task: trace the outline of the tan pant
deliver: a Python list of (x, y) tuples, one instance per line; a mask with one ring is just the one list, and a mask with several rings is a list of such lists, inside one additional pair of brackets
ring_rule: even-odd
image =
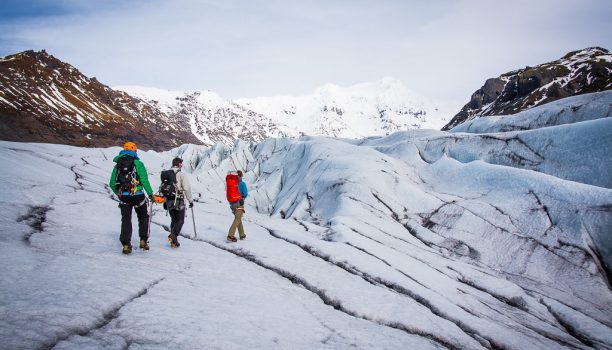
[(231, 207), (232, 211), (234, 214), (234, 219), (231, 226), (229, 230), (228, 237), (234, 237), (236, 229), (238, 229), (240, 239), (241, 238), (245, 238), (246, 236), (244, 232), (244, 230), (242, 222), (242, 217), (244, 213), (244, 208), (238, 204), (235, 204), (237, 205)]

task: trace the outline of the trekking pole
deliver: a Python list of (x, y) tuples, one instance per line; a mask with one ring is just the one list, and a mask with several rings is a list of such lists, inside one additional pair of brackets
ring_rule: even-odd
[(194, 238), (197, 238), (197, 233), (196, 229), (194, 213), (193, 209), (193, 205), (191, 208), (192, 215), (192, 219), (194, 231)]
[(148, 223), (147, 242), (148, 242), (150, 235), (150, 231), (152, 219), (152, 211), (153, 205), (152, 201), (149, 200), (147, 196), (147, 205), (149, 206), (148, 215), (149, 213)]

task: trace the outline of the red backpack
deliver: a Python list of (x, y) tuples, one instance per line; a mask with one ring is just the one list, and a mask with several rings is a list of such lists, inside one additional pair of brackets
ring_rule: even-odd
[(238, 189), (239, 179), (238, 175), (236, 174), (229, 173), (226, 177), (226, 194), (228, 202), (232, 203), (238, 201), (243, 198), (242, 197)]

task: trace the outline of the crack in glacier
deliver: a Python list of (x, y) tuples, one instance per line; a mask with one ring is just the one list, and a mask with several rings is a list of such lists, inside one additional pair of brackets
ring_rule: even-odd
[(560, 325), (564, 327), (568, 334), (569, 334), (573, 337), (578, 340), (585, 345), (591, 347), (595, 345), (587, 336), (583, 334), (577, 329), (571, 323), (567, 321), (559, 314), (553, 310), (551, 306), (546, 303), (543, 299), (539, 299), (539, 301), (542, 305), (546, 307), (549, 312), (557, 321)]
[[(431, 248), (430, 252), (442, 256), (444, 256), (441, 249), (443, 249), (448, 250), (448, 248), (439, 246), (431, 242), (424, 240), (417, 235), (415, 230), (407, 223), (402, 223), (400, 219), (398, 214), (386, 203), (377, 195), (373, 191), (372, 194), (382, 205), (384, 205), (391, 213), (392, 218), (406, 230), (409, 234), (429, 248)], [(413, 243), (406, 240), (387, 233), (381, 230), (380, 231), (394, 238), (398, 239), (402, 241), (418, 248), (422, 248)], [(439, 252), (434, 250), (433, 246), (440, 248)], [(446, 203), (443, 205), (450, 204)], [(426, 228), (426, 226), (422, 226)]]
[(82, 177), (75, 169), (77, 165), (75, 164), (70, 167), (70, 170), (73, 172), (74, 176), (74, 180), (78, 185), (80, 190), (85, 190), (84, 186), (81, 182)]
[(547, 206), (543, 204), (539, 197), (534, 191), (530, 190), (527, 195), (532, 195), (536, 200), (537, 204), (541, 207), (535, 210), (542, 210), (545, 212), (549, 222), (549, 228), (545, 231), (548, 231), (554, 224), (551, 215)]
[[(535, 244), (535, 247), (532, 246), (529, 256), (533, 254), (536, 248), (542, 248), (562, 260), (580, 269), (584, 270), (591, 275), (594, 275), (583, 266), (577, 264), (555, 251), (555, 248), (548, 245), (532, 237), (526, 236), (519, 233), (510, 231), (491, 222), (479, 214), (455, 202), (450, 203), (446, 203), (424, 218), (423, 228), (424, 227), (429, 229), (435, 226), (442, 226), (449, 230), (458, 230), (452, 226), (448, 226), (431, 220), (432, 217), (439, 212), (439, 210), (448, 205), (453, 204), (476, 217), (494, 228), (518, 238), (518, 239), (526, 241), (531, 244)], [(543, 207), (543, 209), (546, 213), (551, 224), (545, 232), (549, 231), (554, 225), (547, 208), (540, 200), (538, 196), (534, 193), (530, 191), (530, 193), (534, 195), (539, 205)], [(463, 215), (463, 212), (452, 216), (455, 217), (459, 217)], [(526, 268), (527, 264), (523, 267)], [(425, 242), (426, 245), (429, 245)]]
[[(271, 229), (261, 226), (268, 231), (270, 235), (300, 248), (312, 256), (323, 260), (344, 270), (349, 273), (359, 277), (371, 284), (378, 287), (382, 286), (408, 297), (415, 301), (419, 304), (430, 310), (433, 314), (454, 324), (466, 334), (486, 347), (494, 347), (495, 341), (485, 336), (479, 334), (478, 331), (461, 321), (450, 317), (433, 305), (430, 301), (414, 292), (394, 282), (388, 281), (380, 277), (371, 275), (344, 261), (340, 262), (333, 260), (330, 255), (325, 254), (319, 251), (314, 247), (288, 239), (277, 234)], [(412, 280), (424, 287), (429, 289), (412, 278), (407, 276)], [(488, 344), (484, 343), (480, 337), (487, 340)], [(398, 270), (398, 271), (406, 276), (406, 274)]]
[(48, 342), (41, 347), (41, 349), (52, 349), (61, 342), (70, 338), (73, 336), (78, 336), (87, 337), (97, 330), (100, 330), (111, 322), (119, 317), (120, 310), (128, 304), (141, 297), (147, 294), (149, 290), (165, 279), (165, 276), (151, 283), (137, 293), (133, 296), (122, 302), (117, 306), (107, 312), (103, 313), (102, 318), (91, 326), (86, 328), (69, 329), (64, 334), (56, 336), (53, 340)]
[(374, 197), (391, 212), (391, 215), (394, 220), (398, 222), (400, 221), (399, 216), (390, 206), (380, 199), (380, 198), (376, 193), (372, 192), (371, 192)]
[(507, 298), (503, 295), (499, 295), (483, 287), (478, 285), (473, 281), (464, 276), (461, 272), (457, 270), (447, 266), (449, 270), (453, 271), (459, 275), (458, 281), (467, 285), (475, 289), (483, 292), (506, 304), (520, 309), (526, 312), (528, 312), (527, 304), (522, 297), (515, 297)]
[(363, 248), (359, 247), (354, 245), (349, 242), (344, 242), (345, 244), (366, 254), (382, 262), (386, 265), (390, 267), (393, 267), (390, 263), (383, 259), (369, 252)]
[[(379, 244), (385, 248), (394, 250), (395, 251), (401, 254), (409, 256), (414, 259), (424, 264), (429, 266), (435, 270), (441, 273), (441, 274), (449, 276), (450, 278), (454, 277), (450, 276), (444, 272), (430, 265), (425, 261), (418, 258), (414, 256), (412, 256), (408, 253), (400, 250), (396, 248), (385, 244), (362, 233), (351, 227), (347, 226), (350, 229), (354, 232), (363, 237)], [(381, 232), (393, 238), (395, 238), (394, 236), (387, 233), (379, 229), (377, 229)], [(432, 253), (437, 254), (437, 253), (432, 251)], [(441, 254), (440, 257), (444, 257)], [(400, 271), (400, 273), (404, 273), (402, 272)]]
[[(495, 294), (475, 284), (466, 278), (458, 271), (448, 266), (448, 268), (458, 274), (460, 278), (456, 279), (440, 270), (436, 269), (440, 273), (454, 279), (486, 294), (491, 296), (495, 299), (509, 306), (518, 308), (544, 322), (556, 327), (556, 326), (548, 320), (542, 318), (535, 314), (532, 314), (526, 306), (526, 302), (520, 297), (508, 298)], [(356, 246), (348, 242), (344, 243), (371, 256), (379, 260), (414, 282), (429, 290), (429, 288), (402, 271), (394, 267), (386, 261), (382, 259), (362, 248)], [(576, 346), (566, 342), (568, 341), (555, 335), (533, 327), (531, 327), (527, 324), (521, 324), (528, 329), (538, 334), (563, 345)], [(485, 306), (505, 318), (508, 318), (508, 316), (500, 312), (483, 301), (477, 298), (478, 301)], [(482, 318), (470, 310), (458, 304), (454, 304), (463, 310), (467, 313), (477, 317)], [(365, 236), (357, 231), (351, 228), (355, 232), (363, 236)], [(470, 294), (459, 289), (457, 289), (465, 294)], [(452, 322), (454, 322), (446, 317), (442, 317)], [(516, 330), (527, 335), (529, 335), (520, 330)], [(447, 299), (445, 296), (441, 296)]]
[(331, 297), (327, 295), (326, 291), (319, 288), (311, 284), (304, 279), (292, 273), (280, 268), (265, 263), (249, 252), (239, 248), (229, 248), (215, 242), (203, 239), (195, 239), (188, 237), (184, 237), (191, 240), (200, 241), (209, 244), (214, 247), (233, 254), (259, 266), (273, 272), (295, 284), (301, 286), (318, 296), (323, 302), (323, 303), (332, 307), (336, 310), (344, 313), (350, 316), (378, 324), (384, 326), (400, 330), (412, 335), (417, 335), (425, 338), (433, 342), (454, 350), (459, 350), (460, 348), (453, 344), (437, 336), (436, 334), (417, 329), (414, 329), (398, 322), (387, 322), (376, 319), (372, 319), (355, 311), (351, 310), (344, 306), (340, 300)]
[(309, 229), (303, 222), (296, 218), (294, 218), (295, 221), (305, 229), (305, 231), (307, 231), (308, 233)]
[(383, 215), (381, 216), (377, 216), (380, 218), (384, 218), (386, 217), (386, 213), (378, 208), (377, 208), (370, 204), (356, 198), (349, 195), (345, 195), (345, 197), (352, 200), (363, 204), (364, 205), (373, 209), (381, 214)]
[(597, 246), (593, 241), (592, 234), (586, 225), (582, 225), (587, 233), (584, 237), (588, 249), (591, 254), (589, 254), (594, 261), (601, 275), (609, 290), (612, 290), (612, 284), (611, 286), (612, 278), (612, 272), (610, 268), (606, 263)]

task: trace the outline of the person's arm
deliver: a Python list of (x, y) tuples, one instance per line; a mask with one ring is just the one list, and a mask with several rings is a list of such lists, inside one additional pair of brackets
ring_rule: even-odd
[(147, 195), (150, 196), (154, 193), (153, 192), (148, 179), (148, 175), (146, 169), (144, 165), (141, 161), (137, 160), (134, 160), (135, 165), (139, 180), (143, 187)]
[(239, 191), (243, 199), (246, 199), (248, 195), (248, 190), (246, 184), (242, 181), (240, 181), (239, 184)]
[(115, 166), (114, 165), (113, 169), (109, 183), (109, 186), (114, 193), (116, 194), (114, 195), (118, 195), (118, 192), (116, 188), (116, 183), (117, 167)]
[(182, 187), (183, 187), (184, 194), (187, 199), (190, 203), (194, 203), (193, 202), (191, 187), (190, 183), (186, 175), (181, 172)]

